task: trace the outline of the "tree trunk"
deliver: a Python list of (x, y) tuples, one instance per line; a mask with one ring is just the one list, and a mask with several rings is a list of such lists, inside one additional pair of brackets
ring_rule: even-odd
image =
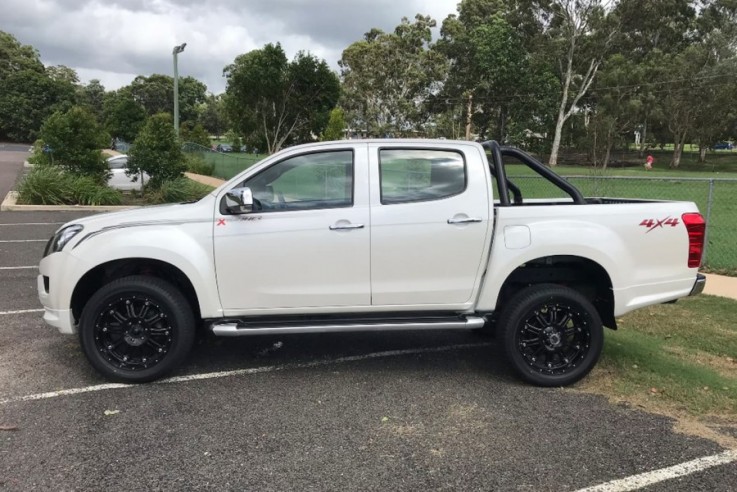
[(561, 114), (558, 119), (556, 125), (553, 143), (551, 149), (551, 153), (549, 159), (548, 164), (551, 168), (557, 166), (557, 162), (558, 154), (560, 146), (562, 134), (562, 129), (565, 122), (562, 115), (563, 111), (561, 109)]
[(614, 140), (613, 135), (613, 128), (610, 127), (607, 132), (606, 146), (606, 150), (604, 159), (602, 167), (603, 170), (606, 170), (611, 156), (611, 151), (613, 147)]
[(704, 144), (700, 144), (699, 151), (699, 158), (698, 162), (701, 164), (705, 163), (706, 158), (707, 148)]
[(685, 137), (685, 135), (676, 137), (676, 142), (674, 147), (674, 151), (670, 167), (674, 169), (679, 167), (682, 154)]
[(647, 133), (647, 118), (646, 116), (641, 137), (639, 152), (639, 156), (641, 159), (644, 155), (644, 151), (646, 143)]
[(506, 134), (507, 110), (505, 106), (500, 107), (499, 122), (499, 131), (498, 133), (499, 143), (502, 144), (505, 142)]
[(467, 109), (466, 127), (465, 132), (465, 139), (470, 141), (471, 137), (471, 128), (472, 118), (473, 100), (473, 96), (469, 94)]

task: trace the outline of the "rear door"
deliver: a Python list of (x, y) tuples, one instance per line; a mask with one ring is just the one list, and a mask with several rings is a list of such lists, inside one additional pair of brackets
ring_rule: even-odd
[(421, 146), (396, 146), (376, 143), (369, 146), (371, 186), (371, 270), (372, 304), (376, 306), (458, 306), (471, 302), (483, 272), (491, 231), (491, 196), (483, 156), (476, 146), (447, 146), (428, 144)]

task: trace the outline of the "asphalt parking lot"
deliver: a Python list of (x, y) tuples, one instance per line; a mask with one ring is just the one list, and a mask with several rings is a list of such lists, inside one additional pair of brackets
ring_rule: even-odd
[[(38, 262), (47, 239), (59, 225), (84, 214), (69, 212), (0, 212), (0, 429), (0, 455), (0, 489), (17, 490), (542, 490), (565, 491), (607, 484), (602, 490), (631, 490), (641, 484), (652, 483), (644, 490), (736, 490), (737, 458), (709, 440), (673, 433), (671, 421), (570, 389), (540, 389), (515, 381), (493, 343), (462, 332), (266, 336), (232, 341), (201, 337), (183, 370), (164, 382), (139, 386), (109, 385), (85, 361), (75, 337), (63, 336), (43, 323), (35, 288)], [(0, 151), (0, 168), (21, 171), (14, 153)], [(703, 458), (699, 466), (683, 463)]]

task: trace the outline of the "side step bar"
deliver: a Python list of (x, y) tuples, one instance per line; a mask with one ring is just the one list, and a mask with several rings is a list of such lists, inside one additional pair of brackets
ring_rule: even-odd
[(297, 325), (293, 323), (281, 327), (271, 324), (265, 325), (251, 324), (239, 321), (216, 322), (211, 325), (211, 329), (214, 335), (228, 337), (260, 335), (315, 333), (386, 331), (428, 330), (439, 329), (471, 329), (484, 327), (485, 321), (482, 317), (470, 316), (465, 318), (450, 318), (421, 321), (403, 320), (392, 320), (384, 322), (377, 320), (372, 322), (360, 321), (353, 322), (347, 321), (334, 323)]

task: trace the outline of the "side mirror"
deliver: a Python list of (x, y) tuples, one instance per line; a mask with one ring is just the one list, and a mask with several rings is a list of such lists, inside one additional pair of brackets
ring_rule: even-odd
[(228, 191), (225, 196), (225, 207), (229, 214), (244, 214), (252, 212), (253, 208), (253, 195), (251, 189), (247, 187), (242, 187), (240, 188), (235, 188)]

